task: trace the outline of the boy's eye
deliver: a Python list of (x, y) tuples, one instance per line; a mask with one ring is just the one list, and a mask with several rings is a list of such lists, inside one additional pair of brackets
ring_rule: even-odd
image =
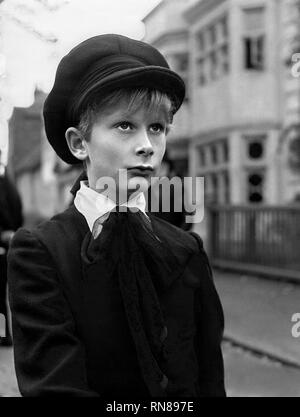
[(165, 127), (163, 125), (159, 123), (155, 123), (150, 126), (150, 131), (153, 133), (161, 133), (165, 131)]
[(122, 131), (130, 131), (133, 127), (133, 125), (131, 123), (127, 122), (122, 122), (118, 124), (117, 127), (118, 128)]

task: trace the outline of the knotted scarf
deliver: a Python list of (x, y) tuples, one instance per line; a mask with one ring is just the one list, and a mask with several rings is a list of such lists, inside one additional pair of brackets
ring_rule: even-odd
[(84, 262), (91, 262), (102, 261), (110, 278), (116, 272), (128, 323), (137, 353), (138, 360), (142, 375), (151, 395), (159, 397), (164, 396), (168, 381), (161, 368), (164, 354), (163, 343), (167, 335), (167, 330), (157, 293), (163, 291), (165, 287), (169, 285), (174, 276), (174, 271), (179, 270), (178, 260), (167, 245), (156, 236), (148, 219), (141, 211), (133, 212), (129, 210), (123, 213), (118, 206), (104, 222), (102, 231), (96, 239), (89, 234), (82, 247), (82, 258)]

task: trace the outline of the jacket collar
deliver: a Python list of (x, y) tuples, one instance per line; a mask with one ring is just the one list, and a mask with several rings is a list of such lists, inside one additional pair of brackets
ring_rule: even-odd
[(70, 191), (71, 194), (75, 197), (76, 194), (79, 189), (80, 189), (81, 185), (81, 181), (86, 181), (88, 180), (86, 171), (82, 171), (80, 175), (79, 175)]

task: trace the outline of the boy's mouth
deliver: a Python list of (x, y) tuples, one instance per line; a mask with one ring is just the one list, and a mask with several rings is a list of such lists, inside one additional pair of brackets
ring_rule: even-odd
[(139, 166), (138, 166), (130, 168), (127, 169), (128, 172), (133, 174), (133, 175), (146, 177), (154, 173), (154, 168), (151, 166), (147, 165), (141, 165)]

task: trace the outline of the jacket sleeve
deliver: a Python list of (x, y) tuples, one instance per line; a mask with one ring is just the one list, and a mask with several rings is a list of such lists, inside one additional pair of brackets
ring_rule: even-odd
[(51, 396), (97, 396), (99, 395), (88, 388), (87, 380), (84, 349), (76, 334), (74, 321), (67, 301), (64, 296), (55, 266), (48, 251), (38, 239), (30, 232), (24, 229), (20, 229), (15, 235), (8, 256), (8, 270), (9, 298), (12, 317), (15, 363), (17, 378), (21, 394), (26, 397)]
[(203, 247), (203, 243), (200, 237), (196, 234), (192, 233), (196, 237), (199, 247), (199, 251), (197, 255), (192, 258), (190, 267), (193, 271), (194, 276), (197, 276), (197, 287), (195, 291), (194, 307), (196, 327), (195, 346), (196, 355), (198, 360), (199, 382), (199, 396), (204, 397), (226, 397), (224, 382), (224, 367), (221, 346), (224, 328), (224, 316), (222, 306), (213, 281), (213, 276), (207, 255)]

